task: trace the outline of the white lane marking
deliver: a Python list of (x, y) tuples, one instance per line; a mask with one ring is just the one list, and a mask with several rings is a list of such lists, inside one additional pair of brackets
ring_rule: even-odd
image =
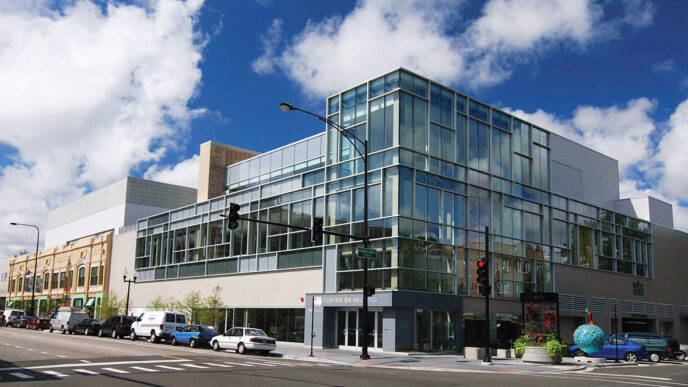
[(206, 369), (210, 367), (208, 367), (199, 365), (188, 363), (183, 363), (185, 364), (180, 364), (187, 367), (196, 368)]
[(122, 374), (126, 374), (130, 373), (130, 372), (114, 368), (101, 368), (104, 370), (115, 373)]
[(317, 366), (327, 367), (331, 366), (330, 364), (318, 363), (314, 364)]
[(98, 374), (100, 373), (89, 370), (83, 369), (74, 369), (74, 371), (81, 374), (90, 375), (100, 375)]
[(659, 377), (647, 376), (638, 375), (624, 374), (618, 374), (598, 373), (594, 372), (590, 375), (609, 376), (615, 377), (636, 378), (650, 379), (657, 380), (670, 381), (674, 379), (668, 378)]
[(226, 362), (223, 363), (227, 364), (236, 365), (240, 366), (253, 367), (254, 365), (243, 363)]
[(80, 362), (87, 363), (91, 363), (91, 361), (87, 360), (79, 360)]
[(26, 348), (27, 351), (34, 351), (34, 349)]
[(0, 368), (0, 371), (15, 371), (39, 369), (54, 368), (67, 368), (87, 366), (107, 366), (118, 365), (139, 364), (162, 363), (178, 363), (190, 360), (186, 359), (175, 359), (173, 360), (156, 360), (134, 361), (105, 362), (93, 363), (71, 363), (51, 365), (47, 365), (24, 367), (14, 367)]
[(180, 370), (185, 370), (182, 368), (175, 367), (163, 365), (157, 365), (155, 366), (161, 368), (166, 369), (179, 371)]
[(50, 353), (46, 352), (41, 352), (41, 354), (47, 355)]
[(23, 379), (32, 379), (35, 377), (19, 372), (12, 372), (14, 373), (10, 373), (10, 375)]
[(233, 367), (232, 365), (228, 365), (215, 363), (203, 363), (203, 364), (212, 366), (228, 368), (232, 368)]
[(272, 364), (263, 363), (257, 362), (247, 362), (245, 363), (261, 366), (276, 367), (276, 365)]
[(274, 361), (265, 361), (266, 364), (282, 365), (283, 366), (294, 367), (295, 365), (290, 363), (286, 363)]
[(67, 377), (68, 375), (55, 371), (42, 371), (43, 373), (54, 376), (61, 377)]
[(7, 343), (4, 344), (7, 346), (11, 346), (11, 344)]
[(19, 346), (15, 346), (15, 348), (21, 349), (23, 347)]
[(134, 369), (147, 372), (159, 372), (159, 370), (149, 368), (134, 366), (131, 367), (131, 369)]
[(68, 356), (60, 355), (55, 355), (58, 357), (62, 358), (66, 358)]

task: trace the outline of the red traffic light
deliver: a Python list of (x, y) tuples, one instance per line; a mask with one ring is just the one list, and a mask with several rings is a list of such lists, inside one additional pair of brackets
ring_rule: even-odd
[(479, 260), (477, 264), (478, 267), (481, 268), (485, 265), (485, 262), (483, 260)]

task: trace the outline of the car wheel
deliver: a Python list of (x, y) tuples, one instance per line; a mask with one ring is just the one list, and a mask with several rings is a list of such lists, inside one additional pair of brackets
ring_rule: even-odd
[(132, 341), (136, 341), (138, 337), (137, 336), (134, 330), (133, 329), (131, 330), (130, 339)]
[(629, 352), (624, 356), (624, 360), (628, 362), (637, 362), (638, 358), (637, 354), (633, 352)]
[(237, 353), (242, 354), (244, 354), (246, 351), (246, 349), (243, 343), (239, 343), (237, 347)]
[(61, 331), (62, 334), (66, 334), (67, 330), (63, 327), (62, 326)]
[(218, 351), (220, 350), (220, 346), (218, 342), (219, 341), (215, 341), (212, 343), (212, 347), (214, 351)]
[(118, 337), (117, 333), (115, 329), (113, 329), (111, 333), (111, 337), (114, 339), (117, 339)]
[(37, 326), (35, 324), (32, 328), (34, 331), (37, 330)]
[(157, 336), (155, 332), (156, 331), (151, 331), (150, 340), (151, 343), (157, 343), (159, 341)]
[(84, 335), (88, 336), (90, 333), (90, 329), (88, 328), (87, 327), (84, 331)]
[(675, 359), (678, 360), (682, 361), (685, 360), (686, 356), (686, 353), (682, 351), (680, 351), (675, 355)]
[(52, 326), (49, 328), (49, 333), (53, 333), (54, 330)]
[(650, 353), (648, 357), (651, 362), (656, 362), (654, 363), (660, 362), (661, 358), (659, 354), (654, 352), (652, 353)]
[(99, 329), (98, 330), (97, 336), (99, 337), (103, 337), (104, 335), (102, 329), (103, 328)]
[(579, 349), (574, 352), (574, 357), (585, 357), (586, 355), (584, 351), (583, 353), (583, 351)]
[(177, 338), (173, 336), (171, 339), (171, 344), (172, 346), (176, 346), (178, 343), (176, 339)]
[(197, 343), (195, 339), (191, 338), (189, 344), (191, 348), (195, 348), (197, 347)]

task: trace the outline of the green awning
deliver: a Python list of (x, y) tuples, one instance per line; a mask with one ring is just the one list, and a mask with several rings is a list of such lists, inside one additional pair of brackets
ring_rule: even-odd
[(87, 301), (84, 306), (86, 308), (93, 308), (95, 304), (95, 297), (89, 297)]

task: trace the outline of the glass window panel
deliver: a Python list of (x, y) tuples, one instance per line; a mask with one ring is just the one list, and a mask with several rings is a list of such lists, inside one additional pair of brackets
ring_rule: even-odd
[(339, 95), (332, 97), (328, 100), (328, 114), (338, 113), (339, 109)]
[(466, 156), (467, 152), (466, 139), (466, 118), (461, 115), (457, 115), (456, 120), (456, 145), (457, 143), (456, 151), (456, 163), (466, 164)]
[(483, 121), (489, 122), (489, 107), (488, 107), (473, 100), (470, 100), (469, 105), (469, 113), (471, 116)]
[(488, 146), (489, 126), (474, 120), (469, 120), (469, 166), (483, 171), (488, 171)]

